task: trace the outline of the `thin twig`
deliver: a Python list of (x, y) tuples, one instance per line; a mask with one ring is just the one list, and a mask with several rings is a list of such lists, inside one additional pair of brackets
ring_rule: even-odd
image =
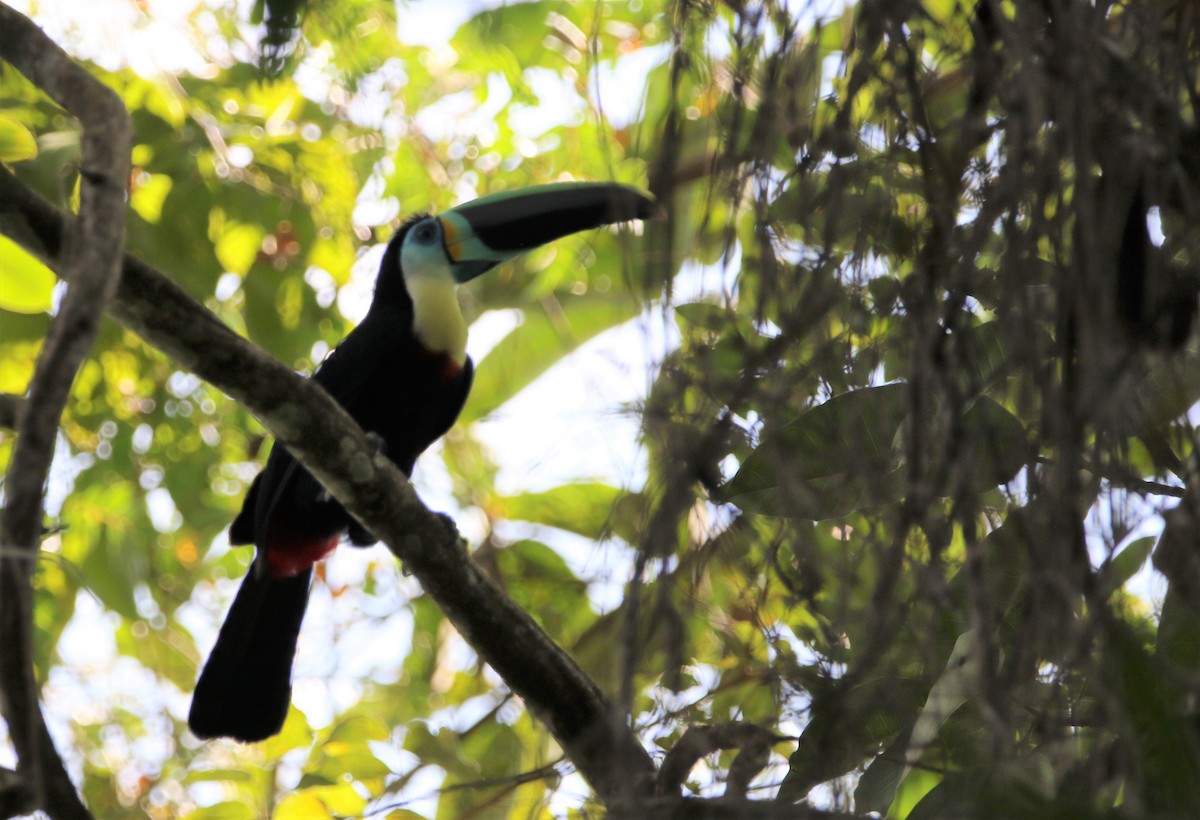
[[(35, 555), (42, 530), (43, 490), (53, 455), (58, 425), (73, 379), (96, 338), (100, 319), (116, 288), (124, 242), (124, 200), (130, 169), (132, 124), (119, 97), (75, 63), (27, 18), (0, 4), (0, 55), (78, 120), (82, 127), (80, 214), (66, 230), (60, 270), (70, 283), (47, 337), (28, 390), (28, 404), (20, 422), (5, 484), (6, 505), (0, 523), (0, 546)], [(32, 560), (0, 558), (0, 632), (5, 638), (0, 659), (0, 701), (18, 756), (18, 771), (33, 796), (33, 804), (53, 817), (89, 817), (52, 744), (41, 713), (33, 670)]]

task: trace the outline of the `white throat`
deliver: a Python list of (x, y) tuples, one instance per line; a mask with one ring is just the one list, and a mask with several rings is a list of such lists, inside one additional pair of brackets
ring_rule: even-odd
[(457, 295), (457, 285), (449, 276), (447, 271), (447, 276), (410, 275), (405, 278), (405, 284), (413, 305), (414, 317), (413, 330), (418, 340), (431, 352), (447, 354), (460, 366), (465, 363), (466, 355), (467, 326), (460, 310)]

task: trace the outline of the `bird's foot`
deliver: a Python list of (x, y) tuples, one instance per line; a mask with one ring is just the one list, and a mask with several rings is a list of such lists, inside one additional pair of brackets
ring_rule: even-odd
[(382, 454), (386, 455), (387, 451), (387, 446), (386, 442), (381, 435), (372, 431), (366, 432), (366, 438), (374, 447), (373, 455)]
[(377, 543), (379, 539), (357, 522), (353, 522), (348, 529), (347, 535), (349, 543), (354, 547), (361, 548), (369, 547)]
[(439, 520), (445, 532), (445, 539), (447, 542), (461, 540), (462, 536), (458, 529), (456, 521), (450, 515), (438, 512), (434, 514)]

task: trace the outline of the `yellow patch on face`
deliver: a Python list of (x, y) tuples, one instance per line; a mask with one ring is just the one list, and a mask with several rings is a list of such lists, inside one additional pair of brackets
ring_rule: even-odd
[(458, 261), (460, 252), (456, 246), (457, 234), (457, 228), (452, 220), (443, 218), (438, 220), (442, 227), (443, 235), (443, 239), (449, 258), (454, 261)]

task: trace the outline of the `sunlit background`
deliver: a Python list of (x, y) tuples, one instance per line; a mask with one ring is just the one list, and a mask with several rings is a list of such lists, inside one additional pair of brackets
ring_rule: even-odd
[[(621, 152), (622, 143), (641, 140), (648, 79), (670, 59), (669, 31), (630, 31), (613, 59), (593, 60), (583, 49), (575, 77), (537, 67), (523, 70), (524, 89), (514, 90), (501, 72), (490, 73), (483, 91), (473, 86), (431, 98), (408, 99), (411, 71), (452, 77), (467, 57), (450, 44), (462, 24), (501, 2), (428, 2), (399, 3), (395, 36), (414, 51), (363, 74), (352, 100), (330, 74), (331, 51), (318, 45), (305, 53), (293, 76), (302, 95), (326, 110), (338, 109), (382, 140), (383, 158), (366, 170), (345, 231), (357, 246), (348, 272), (310, 267), (303, 277), (316, 304), (356, 323), (366, 311), (383, 246), (367, 242), (375, 230), (419, 209), (450, 206), (480, 194), (480, 175), (492, 170), (514, 171), (525, 161), (563, 148), (558, 128), (588, 122), (600, 143), (587, 150), (619, 158), (584, 169), (561, 168), (560, 178), (591, 176), (643, 183), (646, 169)], [(704, 300), (717, 304), (735, 303), (743, 247), (737, 240), (715, 259), (687, 264), (673, 280), (668, 299), (654, 298), (579, 346), (514, 395), (435, 446), (419, 461), (412, 481), (429, 507), (451, 513), (471, 545), (532, 539), (550, 546), (586, 585), (586, 598), (598, 615), (620, 605), (636, 559), (634, 549), (614, 534), (600, 541), (553, 527), (497, 520), (478, 504), (464, 502), (463, 478), (446, 464), (470, 465), (475, 441), (482, 446), (497, 496), (511, 497), (593, 482), (636, 493), (649, 477), (640, 416), (664, 362), (682, 341), (674, 305)], [(431, 606), (382, 546), (366, 550), (340, 549), (327, 563), (323, 582), (315, 586), (296, 661), (294, 704), (318, 731), (363, 699), (365, 681), (393, 684), (407, 674), (404, 665)], [(85, 590), (57, 647), (60, 658), (44, 691), (48, 719), (74, 776), (81, 777), (83, 762), (71, 751), (73, 726), (100, 724), (114, 707), (137, 715), (146, 729), (134, 740), (118, 727), (100, 730), (99, 763), (116, 773), (122, 800), (133, 806), (179, 750), (172, 735), (187, 711), (191, 691), (165, 681), (122, 650), (121, 617)], [(253, 63), (260, 27), (248, 23), (253, 3), (132, 2), (128, 0), (14, 2), (75, 56), (113, 73), (127, 69), (171, 89), (184, 77), (213, 80), (240, 63)], [(503, 724), (527, 718), (488, 669), (490, 691), (458, 701), (447, 694), (478, 667), (473, 651), (442, 623), (426, 730), (467, 730), (489, 715)], [(185, 562), (198, 573), (219, 566), (173, 617), (190, 633), (201, 656), (206, 655), (239, 581), (223, 533), (210, 544), (194, 544)], [(384, 800), (363, 810), (367, 816), (401, 808), (424, 814), (436, 811), (445, 772), (403, 750), (403, 726), (387, 740), (369, 744), (396, 784)], [(1124, 544), (1158, 535), (1164, 505), (1150, 508), (1117, 489), (1103, 496), (1089, 516), (1089, 548), (1098, 567)], [(479, 364), (528, 316), (516, 307), (489, 308), (485, 296), (470, 287), (463, 299), (474, 316), (467, 352)], [(148, 802), (158, 806), (212, 806), (224, 799), (224, 784), (195, 773), (157, 785)], [(450, 188), (442, 203), (410, 202), (396, 188), (396, 155), (404, 150), (438, 152), (414, 190)], [(141, 473), (148, 521), (163, 536), (178, 532), (183, 520), (160, 472)], [(73, 452), (64, 439), (48, 490), (48, 513), (56, 517), (79, 474), (105, 454)], [(717, 668), (695, 663), (687, 669), (695, 686), (655, 692), (660, 717), (706, 696), (720, 682)], [(527, 271), (565, 277), (570, 261), (586, 257), (585, 243), (570, 243), (531, 256)], [(135, 589), (135, 640), (166, 620), (144, 585)], [(549, 807), (557, 816), (581, 805), (588, 790), (580, 776), (567, 772)], [(700, 541), (727, 526), (728, 509), (699, 504), (687, 520)], [(1161, 601), (1164, 583), (1147, 562), (1126, 587), (1153, 608)], [(243, 299), (244, 275), (226, 269), (209, 295), (218, 309)], [(218, 742), (207, 749), (213, 771), (244, 767), (246, 750)], [(220, 174), (236, 173), (256, 161), (250, 147), (232, 143), (222, 152)], [(166, 386), (183, 407), (203, 392), (197, 379), (175, 371)], [(842, 3), (796, 3), (791, 6), (797, 20), (814, 21), (842, 14)], [(302, 754), (292, 750), (273, 774), (285, 789), (301, 784)], [(221, 475), (238, 496), (253, 476), (254, 460), (229, 465)], [(337, 341), (321, 339), (294, 366), (309, 373)], [(778, 785), (787, 762), (778, 755), (758, 781), (767, 795)], [(512, 152), (489, 151), (501, 115), (512, 134)], [(616, 276), (629, 277), (644, 261), (627, 241)], [(576, 282), (579, 294), (621, 285), (607, 274)], [(133, 452), (147, 452), (155, 432), (146, 424), (131, 433)], [(781, 623), (777, 637), (801, 658), (812, 652)], [(715, 31), (706, 46), (715, 57), (728, 54), (728, 31)], [(717, 776), (700, 764), (699, 794), (719, 793)], [(836, 54), (822, 68), (822, 92), (841, 67)], [(232, 239), (215, 251), (223, 264), (240, 252)], [(213, 447), (230, 431), (204, 428), (205, 443)], [(650, 753), (661, 756), (654, 730), (640, 733)], [(563, 18), (563, 38), (591, 36)], [(504, 380), (506, 361), (492, 361), (490, 378)], [(789, 720), (773, 728), (797, 736), (803, 727)], [(14, 764), (6, 742), (0, 746), (0, 766)], [(1007, 488), (1015, 498), (1025, 491), (1021, 476)], [(99, 430), (100, 439), (115, 439), (117, 424)], [(189, 736), (178, 741), (192, 751), (202, 745)], [(514, 283), (488, 284), (488, 297)], [(535, 353), (517, 348), (510, 363)], [(686, 115), (700, 120), (709, 113), (694, 108)], [(255, 239), (249, 253), (269, 251)], [(237, 310), (221, 315), (235, 324)]]
[[(651, 304), (638, 316), (585, 343), (493, 413), (474, 423), (474, 432), (497, 466), (496, 488), (500, 493), (539, 492), (573, 481), (595, 481), (632, 490), (646, 482), (645, 451), (639, 447), (639, 411), (664, 357), (678, 345), (679, 334), (669, 308)], [(380, 545), (367, 551), (340, 549), (326, 564), (326, 582), (314, 588), (294, 670), (294, 703), (317, 728), (361, 698), (363, 678), (394, 679), (414, 633), (409, 597), (420, 593), (415, 580), (397, 573), (387, 552)], [(601, 116), (610, 128), (625, 128), (641, 113), (647, 74), (666, 60), (670, 49), (664, 43), (633, 49), (615, 61), (587, 68), (587, 98), (557, 73), (532, 67), (525, 76), (537, 103), (517, 103), (502, 76), (492, 75), (482, 104), (469, 89), (415, 110), (391, 111), (385, 100), (403, 80), (404, 67), (391, 63), (377, 73), (378, 99), (363, 93), (349, 108), (359, 124), (379, 130), (389, 142), (402, 141), (412, 129), (435, 143), (453, 143), (456, 137), (486, 140), (495, 116), (505, 110), (509, 125), (523, 140), (517, 148), (531, 158), (546, 148), (547, 131), (570, 120)], [(129, 68), (148, 79), (168, 81), (182, 73), (209, 80), (237, 61), (253, 62), (259, 27), (246, 23), (232, 39), (213, 11), (228, 12), (230, 4), (115, 0), (53, 0), (13, 4), (74, 55), (112, 72)], [(72, 721), (95, 722), (112, 702), (143, 715), (149, 737), (130, 748), (124, 733), (113, 731), (106, 753), (125, 763), (122, 776), (132, 795), (143, 772), (158, 770), (173, 753), (170, 724), (154, 714), (186, 715), (191, 693), (165, 686), (135, 660), (121, 656), (113, 633), (120, 619), (85, 591), (58, 648), (62, 660), (45, 691), (49, 718), (64, 751), (72, 748), (66, 728)], [(555, 548), (582, 579), (597, 611), (608, 612), (620, 602), (633, 562), (633, 551), (617, 538), (601, 544), (557, 530), (516, 523), (500, 526), (495, 534), (513, 541), (533, 536)], [(448, 41), (461, 24), (480, 11), (505, 5), (502, 0), (398, 3), (398, 39), (429, 50), (421, 57), (431, 71), (452, 68), (458, 58)], [(381, 244), (362, 253), (342, 286), (317, 268), (305, 276), (322, 305), (333, 304), (352, 323), (366, 313), (383, 248)], [(419, 461), (412, 481), (429, 507), (451, 513), (470, 543), (487, 536), (488, 521), (456, 503), (439, 442)], [(206, 655), (240, 579), (231, 578), (209, 588), (198, 587), (196, 601), (177, 615)], [(675, 299), (730, 298), (737, 259), (722, 264), (688, 269), (673, 286)], [(519, 310), (485, 310), (471, 326), (467, 353), (477, 362), (522, 319)], [(397, 217), (400, 205), (379, 176), (367, 181), (354, 213), (357, 226), (379, 225)], [(425, 767), (388, 804), (424, 813), (435, 810), (441, 777), (436, 767)], [(433, 713), (430, 730), (445, 725), (465, 729), (498, 706), (500, 696), (479, 698)], [(321, 102), (330, 91), (321, 50), (314, 50), (295, 71), (298, 86), (308, 98)], [(57, 515), (75, 474), (91, 460), (88, 456), (56, 461), (47, 510)], [(169, 493), (159, 487), (146, 494), (149, 518), (161, 533), (179, 527), (179, 515)], [(417, 762), (391, 743), (372, 747), (399, 774)], [(560, 787), (562, 812), (588, 792), (576, 774)], [(386, 595), (363, 596), (356, 591), (372, 570), (393, 587)], [(449, 669), (471, 671), (477, 662), (471, 649), (459, 639)], [(220, 799), (220, 785), (196, 783), (189, 788), (200, 806)], [(228, 272), (217, 282), (216, 298), (229, 298), (241, 284), (241, 276)], [(195, 391), (196, 379), (180, 374), (173, 391), (182, 399)], [(247, 149), (230, 146), (229, 163), (245, 165), (253, 158)], [(162, 620), (148, 596), (141, 596), (144, 618)], [(281, 783), (297, 782), (300, 770), (283, 766)], [(461, 183), (455, 197), (466, 201), (478, 193)], [(229, 547), (223, 534), (214, 541), (215, 557)], [(241, 2), (236, 17), (248, 20), (252, 3)], [(318, 344), (311, 357), (317, 364), (330, 348)], [(670, 696), (683, 704), (704, 689)], [(14, 763), (4, 748), (0, 764)]]

